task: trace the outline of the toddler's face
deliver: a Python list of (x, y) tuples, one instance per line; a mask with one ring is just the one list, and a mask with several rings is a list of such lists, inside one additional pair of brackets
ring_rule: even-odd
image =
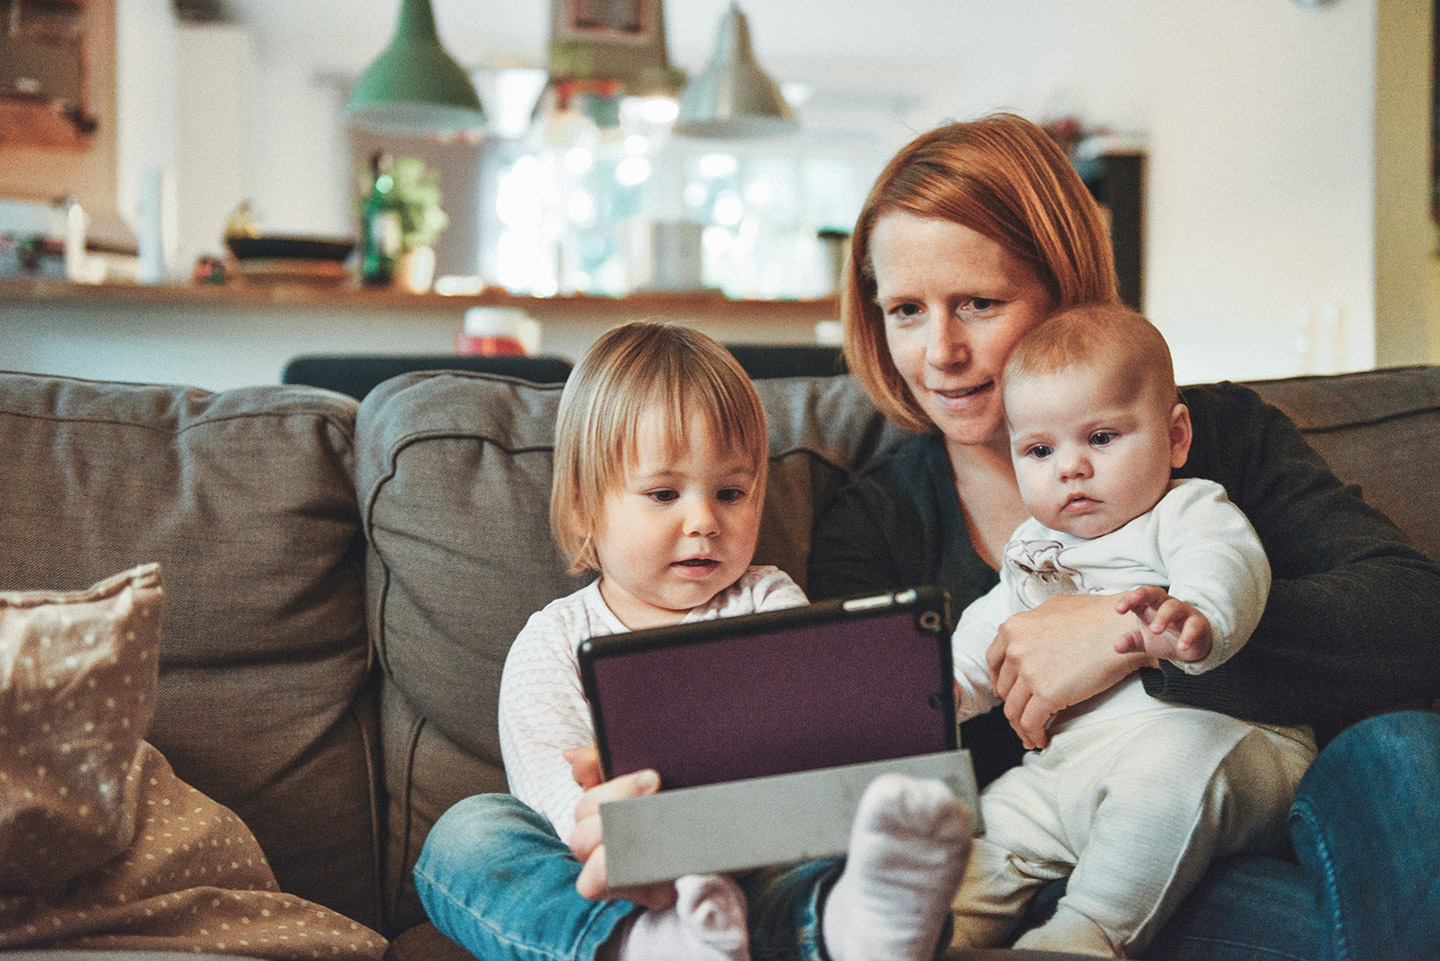
[(1189, 443), (1188, 410), (1160, 397), (1155, 389), (1123, 390), (1122, 375), (1084, 366), (1072, 366), (1053, 375), (1022, 375), (1005, 386), (1005, 400), (1013, 461), (1022, 498), (1033, 516), (1050, 528), (1088, 539), (1109, 533), (1151, 509), (1163, 497), (1171, 477), (1171, 469), (1184, 465)]
[(707, 428), (688, 431), (684, 449), (668, 452), (657, 419), (645, 417), (637, 438), (638, 461), (622, 486), (608, 494), (593, 536), (602, 572), (599, 590), (610, 608), (630, 630), (678, 622), (691, 609), (702, 604), (736, 582), (751, 563), (758, 538), (762, 497), (750, 458), (742, 452), (722, 449)]

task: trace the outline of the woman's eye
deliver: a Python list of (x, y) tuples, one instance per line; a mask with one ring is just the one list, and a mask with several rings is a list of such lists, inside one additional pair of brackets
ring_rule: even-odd
[(1118, 436), (1116, 432), (1108, 431), (1099, 431), (1091, 435), (1091, 444), (1098, 447), (1102, 447), (1107, 445), (1112, 442)]
[(990, 298), (977, 297), (970, 299), (969, 304), (970, 308), (978, 312), (984, 312), (991, 309), (999, 303), (997, 300)]
[(892, 305), (885, 309), (886, 315), (898, 322), (904, 322), (913, 318), (920, 313), (922, 309), (920, 305), (906, 302)]

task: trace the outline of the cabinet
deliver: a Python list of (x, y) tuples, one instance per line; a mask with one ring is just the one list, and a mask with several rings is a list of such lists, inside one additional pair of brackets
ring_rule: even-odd
[(0, 146), (21, 146), (68, 150), (84, 150), (98, 123), (90, 111), (85, 0), (7, 0), (0, 8), (6, 12), (6, 23), (0, 31)]
[(1144, 154), (1138, 151), (1106, 152), (1074, 163), (1086, 185), (1106, 212), (1113, 249), (1121, 299), (1130, 307), (1143, 311), (1144, 238), (1143, 234)]

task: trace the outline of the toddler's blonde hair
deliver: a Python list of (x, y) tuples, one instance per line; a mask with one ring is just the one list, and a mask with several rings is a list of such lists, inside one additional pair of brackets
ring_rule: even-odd
[(637, 321), (608, 330), (589, 349), (568, 378), (560, 402), (556, 427), (550, 519), (553, 536), (574, 574), (601, 569), (593, 538), (607, 495), (623, 484), (638, 462), (638, 429), (645, 415), (658, 413), (663, 442), (669, 452), (685, 449), (687, 432), (707, 428), (719, 446), (749, 456), (756, 476), (755, 497), (764, 498), (769, 453), (766, 415), (752, 382), (729, 351), (704, 333), (679, 324)]

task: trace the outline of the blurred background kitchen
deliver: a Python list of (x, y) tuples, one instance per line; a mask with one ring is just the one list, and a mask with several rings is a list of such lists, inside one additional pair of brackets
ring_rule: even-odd
[[(809, 343), (834, 339), (836, 269), (867, 186), (894, 149), (934, 124), (1008, 108), (1052, 127), (1113, 213), (1130, 296), (1168, 335), (1182, 380), (1244, 379), (1440, 360), (1440, 286), (1432, 196), (1434, 4), (1428, 0), (1212, 0), (1203, 4), (1136, 0), (748, 0), (461, 0), (430, 0), (436, 36), (476, 90), (484, 117), (428, 136), (367, 129), (346, 105), (403, 22), (401, 0), (0, 0), (7, 27), (0, 54), (0, 299), (0, 367), (220, 387), (275, 380), (288, 357), (312, 351), (431, 352), (452, 350), (470, 309), (475, 328), (502, 321), (533, 351), (574, 357), (602, 327), (635, 314), (694, 320), (732, 342)], [(434, 259), (423, 281), (363, 286), (364, 206), (381, 174), (408, 164), (438, 185), (443, 228), (416, 235)], [(706, 129), (679, 116), (685, 96), (717, 57), (732, 56), (739, 36), (780, 92), (789, 118)], [(78, 94), (65, 99), (23, 85), (26, 50), (77, 51)], [(236, 258), (225, 234), (341, 243), (346, 260), (266, 247), (248, 262)], [(83, 216), (85, 258), (76, 260), (72, 231)]]

